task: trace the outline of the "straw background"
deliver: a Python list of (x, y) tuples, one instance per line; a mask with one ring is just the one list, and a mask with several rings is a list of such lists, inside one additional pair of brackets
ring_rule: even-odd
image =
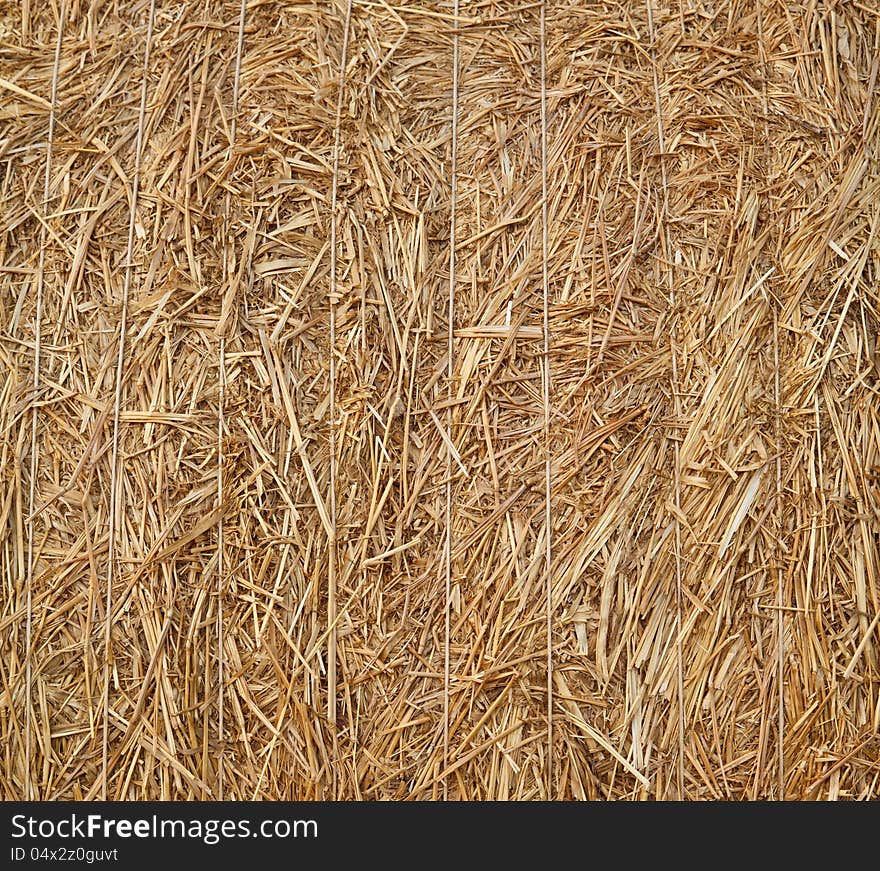
[[(880, 403), (880, 92), (880, 11), (870, 2), (751, 0), (546, 0), (546, 67), (541, 75), (541, 3), (501, 0), (446, 2), (307, 0), (230, 2), (121, 0), (2, 0), (0, 21), (0, 796), (49, 799), (876, 799), (880, 785)], [(544, 289), (550, 354), (544, 355)]]

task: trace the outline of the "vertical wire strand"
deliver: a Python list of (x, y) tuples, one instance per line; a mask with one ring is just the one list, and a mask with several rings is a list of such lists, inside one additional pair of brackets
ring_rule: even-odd
[[(449, 764), (451, 607), (452, 581), (452, 476), (453, 472), (452, 433), (453, 420), (452, 409), (454, 366), (454, 336), (456, 257), (457, 179), (458, 122), (459, 108), (459, 76), (460, 48), (458, 24), (460, 13), (460, 0), (454, 0), (453, 44), (451, 154), (450, 183), (449, 274), (449, 283), (447, 321), (447, 397), (446, 426), (448, 437), (446, 448), (445, 530), (444, 670), (443, 717), (443, 771), (447, 772)], [(444, 800), (448, 799), (448, 778), (444, 775), (443, 788)]]
[[(778, 800), (783, 801), (785, 797), (784, 768), (784, 735), (785, 723), (784, 700), (784, 631), (783, 592), (784, 582), (781, 558), (780, 538), (782, 531), (782, 460), (780, 451), (781, 441), (781, 392), (779, 368), (779, 337), (777, 308), (773, 307), (775, 432), (776, 448), (775, 473), (775, 494), (778, 526), (777, 535), (777, 564), (776, 569), (777, 595), (775, 629), (777, 644), (776, 660), (777, 698), (777, 777)], [(762, 76), (762, 104), (764, 123), (765, 155), (769, 160), (769, 104), (767, 90), (767, 66), (764, 39), (762, 5), (761, 0), (756, 2), (758, 52)]]
[[(223, 438), (225, 420), (226, 367), (225, 363), (226, 337), (223, 333), (219, 338), (219, 350), (218, 354), (219, 382), (217, 448), (218, 464), (217, 503), (220, 513), (217, 532), (218, 546), (218, 605), (217, 628), (218, 694), (218, 737), (219, 749), (217, 761), (218, 779), (218, 800), (224, 800), (224, 785), (223, 755), (225, 736), (224, 707), (224, 623), (223, 604), (225, 564), (224, 555), (224, 530), (223, 513), (224, 491), (224, 457)], [(230, 160), (233, 156), (237, 135), (237, 120), (246, 10), (246, 0), (241, 0), (239, 12), (238, 33), (234, 69), (232, 108), (230, 126)], [(231, 195), (227, 190), (224, 217), (224, 237), (227, 241), (226, 251), (228, 255), (230, 245), (229, 234), (231, 207)], [(223, 272), (229, 276), (228, 263)]]
[[(678, 755), (676, 773), (679, 800), (684, 800), (684, 743), (685, 723), (683, 690), (682, 593), (682, 540), (680, 519), (681, 511), (680, 454), (679, 440), (674, 439), (674, 496), (676, 515), (674, 519), (675, 547), (676, 612), (675, 618), (678, 737)], [(659, 151), (665, 154), (665, 141), (657, 64), (652, 0), (646, 0), (652, 67)], [(676, 416), (680, 415), (680, 396), (677, 360), (674, 336), (671, 336), (672, 348), (672, 386)], [(663, 204), (664, 230), (667, 242), (666, 248), (669, 253), (668, 223), (669, 211), (667, 178), (665, 162), (661, 160), (661, 174), (663, 194)], [(668, 272), (669, 296), (670, 307), (674, 316), (676, 301), (672, 260)]]
[(550, 342), (549, 319), (548, 228), (548, 180), (547, 135), (546, 38), (546, 1), (542, 0), (540, 10), (541, 119), (542, 243), (543, 351), (542, 385), (543, 401), (543, 435), (545, 455), (544, 495), (545, 507), (545, 609), (546, 633), (547, 709), (547, 798), (553, 797), (553, 707), (552, 582), (551, 485), (550, 408)]
[(105, 599), (103, 702), (103, 718), (101, 792), (102, 800), (107, 800), (109, 730), (109, 699), (112, 587), (114, 579), (116, 535), (120, 516), (118, 501), (119, 469), (119, 430), (128, 310), (128, 301), (132, 275), (132, 262), (144, 132), (149, 64), (156, 6), (156, 0), (150, 0), (143, 68), (138, 122), (135, 147), (135, 163), (132, 181), (132, 190), (122, 297), (118, 349), (116, 365), (112, 439), (108, 554)]
[[(342, 113), (352, 12), (352, 0), (347, 0), (344, 24), (343, 39), (337, 85), (337, 99), (334, 130), (333, 163), (331, 191), (329, 329), (329, 402), (330, 424), (329, 444), (330, 452), (329, 512), (330, 518), (328, 581), (328, 645), (327, 716), (331, 724), (336, 724), (337, 714), (337, 517), (336, 490), (337, 479), (336, 442), (336, 337), (338, 293), (337, 276), (337, 252), (338, 220), (337, 211)], [(336, 798), (338, 770), (334, 765), (332, 777), (333, 794)]]
[(44, 221), (41, 225), (35, 308), (34, 364), (32, 382), (27, 539), (25, 658), (25, 800), (34, 799), (31, 764), (32, 742), (32, 642), (33, 618), (34, 530), (34, 516), (36, 495), (38, 408), (37, 401), (41, 380), (41, 352), (46, 232), (54, 141), (56, 104), (64, 21), (66, 14), (66, 1), (62, 0), (60, 8), (50, 90), (50, 106), (43, 191), (43, 213)]
[[(780, 516), (777, 534), (777, 564), (776, 568), (777, 592), (776, 624), (777, 646), (777, 660), (776, 664), (778, 699), (777, 722), (777, 757), (778, 771), (777, 775), (778, 801), (785, 801), (784, 735), (785, 727), (784, 692), (784, 580), (782, 564), (782, 550), (781, 545), (782, 525)], [(778, 316), (774, 306), (773, 321), (774, 347), (774, 382), (776, 430), (776, 501), (781, 513), (782, 502), (781, 415), (781, 394), (779, 360), (779, 339)]]

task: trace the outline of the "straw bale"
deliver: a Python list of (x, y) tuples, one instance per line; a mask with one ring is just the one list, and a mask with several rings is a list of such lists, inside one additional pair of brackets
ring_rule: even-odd
[(201, 2), (55, 0), (0, 4), (0, 796), (48, 799), (876, 799), (880, 780), (880, 404), (879, 15), (873, 3), (763, 0), (545, 0)]

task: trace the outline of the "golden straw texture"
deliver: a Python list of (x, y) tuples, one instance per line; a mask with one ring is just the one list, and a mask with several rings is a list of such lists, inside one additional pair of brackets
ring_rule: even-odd
[(869, 2), (726, 0), (388, 2), (377, 0), (154, 3), (149, 0), (0, 4), (0, 797), (148, 799), (877, 799), (880, 782), (880, 107), (880, 12)]

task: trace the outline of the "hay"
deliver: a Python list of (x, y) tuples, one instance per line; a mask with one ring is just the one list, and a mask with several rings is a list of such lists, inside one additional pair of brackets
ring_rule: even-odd
[(880, 16), (871, 4), (822, 2), (474, 2), (120, 3), (70, 1), (0, 8), (0, 557), (2, 564), (1, 796), (49, 799), (451, 799), (875, 798), (880, 780), (878, 296)]

